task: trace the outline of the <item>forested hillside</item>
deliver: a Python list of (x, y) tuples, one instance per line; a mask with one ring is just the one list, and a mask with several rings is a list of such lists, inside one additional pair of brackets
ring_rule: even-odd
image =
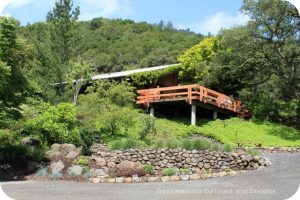
[[(199, 42), (204, 37), (200, 34), (196, 34), (187, 30), (178, 30), (174, 28), (171, 22), (165, 23), (162, 21), (158, 24), (150, 24), (146, 22), (141, 22), (137, 23), (132, 20), (96, 18), (89, 21), (81, 21), (76, 24), (76, 31), (74, 31), (74, 38), (71, 46), (75, 50), (71, 59), (76, 60), (79, 58), (89, 62), (99, 73), (119, 71), (137, 68), (142, 68), (177, 63), (177, 57), (183, 53), (188, 48)], [(20, 28), (20, 34), (31, 43), (45, 47), (44, 51), (51, 47), (49, 24), (44, 22), (25, 26)]]

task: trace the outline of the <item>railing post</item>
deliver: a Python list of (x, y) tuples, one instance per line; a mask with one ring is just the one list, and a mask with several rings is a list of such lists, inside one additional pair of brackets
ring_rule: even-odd
[(188, 90), (188, 102), (191, 106), (192, 102), (192, 99), (191, 88), (189, 85)]
[(202, 103), (203, 99), (203, 93), (204, 91), (202, 86), (199, 87), (200, 95), (200, 100)]
[(150, 91), (149, 88), (146, 92), (146, 106), (148, 110), (150, 106)]
[(234, 100), (233, 104), (234, 108), (233, 106), (233, 111), (236, 112), (237, 105), (237, 101), (235, 100)]

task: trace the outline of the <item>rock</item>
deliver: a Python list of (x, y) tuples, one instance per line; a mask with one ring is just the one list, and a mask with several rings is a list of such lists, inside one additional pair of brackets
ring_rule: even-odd
[(222, 177), (227, 175), (227, 172), (222, 171), (224, 172), (219, 172), (219, 176)]
[(121, 163), (116, 166), (117, 170), (123, 171), (121, 170), (124, 170), (125, 171), (129, 169), (135, 169), (140, 170), (138, 169), (143, 169), (143, 165), (142, 164), (138, 162), (126, 161), (122, 161)]
[(50, 160), (54, 159), (52, 158), (57, 158), (61, 156), (62, 155), (61, 152), (52, 150), (50, 150), (45, 153), (45, 157), (49, 159)]
[(161, 179), (162, 182), (165, 182), (170, 181), (170, 176), (162, 176)]
[(123, 183), (124, 179), (124, 177), (117, 177), (116, 179), (116, 183)]
[(66, 158), (70, 160), (74, 160), (76, 158), (80, 155), (80, 152), (78, 151), (73, 151), (69, 152), (66, 156)]
[(33, 146), (37, 146), (41, 144), (40, 140), (30, 137), (25, 137), (27, 138), (23, 138), (21, 142), (23, 145)]
[(160, 181), (160, 177), (147, 177), (146, 180), (148, 182), (156, 182)]
[(106, 173), (105, 169), (96, 169), (92, 168), (91, 170), (90, 168), (90, 173), (93, 175), (91, 176), (102, 177), (100, 176), (104, 177), (102, 176), (107, 176), (107, 171)]
[(172, 176), (170, 176), (170, 180), (173, 181), (179, 181), (180, 179), (180, 177), (176, 175)]
[(107, 178), (101, 178), (100, 181), (102, 183), (107, 183), (108, 179), (107, 181)]
[(115, 168), (116, 167), (116, 163), (114, 162), (108, 162), (107, 165), (107, 167), (111, 168)]
[(209, 163), (205, 163), (204, 166), (205, 169), (209, 169), (210, 168), (210, 164)]
[(78, 175), (81, 175), (83, 170), (83, 168), (79, 165), (75, 165), (70, 167), (69, 166), (68, 171), (69, 175), (76, 175), (74, 176)]
[(115, 183), (116, 182), (116, 178), (107, 178), (107, 183)]
[(126, 177), (123, 179), (123, 183), (131, 183), (132, 182), (132, 178), (130, 177)]
[(132, 182), (135, 183), (139, 183), (140, 182), (140, 178), (137, 176), (133, 176), (132, 178)]
[(50, 165), (50, 172), (53, 174), (61, 172), (65, 167), (62, 161), (57, 161), (59, 162), (55, 162)]
[(50, 150), (56, 151), (60, 151), (61, 145), (62, 144), (53, 143), (55, 144), (52, 144), (50, 148), (52, 149)]
[(100, 183), (100, 180), (102, 179), (98, 178), (93, 178), (92, 181), (94, 183)]
[(196, 180), (201, 178), (200, 174), (191, 174), (190, 177), (191, 180)]
[(95, 161), (97, 166), (102, 167), (106, 166), (106, 160), (104, 158), (94, 157), (93, 156), (92, 160)]
[(189, 175), (180, 175), (180, 179), (183, 181), (185, 181), (189, 180)]
[(72, 152), (70, 151), (75, 151), (76, 149), (75, 145), (71, 144), (62, 144), (60, 150), (67, 154), (68, 153)]
[(212, 176), (212, 174), (201, 174), (201, 178), (204, 179), (211, 178)]

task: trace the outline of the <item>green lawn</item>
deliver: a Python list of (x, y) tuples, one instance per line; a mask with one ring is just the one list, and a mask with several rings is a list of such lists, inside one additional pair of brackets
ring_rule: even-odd
[(202, 135), (214, 138), (218, 140), (223, 143), (229, 144), (237, 147), (237, 143), (241, 143), (245, 146), (254, 146), (259, 143), (263, 146), (269, 147), (284, 146), (300, 146), (300, 131), (286, 126), (267, 122), (246, 121), (242, 119), (238, 118), (233, 118), (226, 120), (220, 120), (212, 121), (203, 124), (199, 124), (199, 130)]

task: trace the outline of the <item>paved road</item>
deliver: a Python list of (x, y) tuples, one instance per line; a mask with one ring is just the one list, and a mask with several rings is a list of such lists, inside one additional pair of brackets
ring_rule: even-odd
[(2, 188), (8, 196), (17, 200), (95, 200), (107, 200), (105, 199), (114, 200), (124, 199), (137, 200), (153, 200), (160, 199), (165, 200), (170, 199), (174, 200), (179, 199), (243, 199), (247, 200), (250, 199), (285, 199), (293, 195), (296, 191), (300, 182), (300, 154), (269, 154), (265, 156), (274, 164), (270, 167), (254, 171), (246, 172), (238, 176), (231, 176), (202, 180), (182, 182), (151, 183), (133, 184), (103, 184), (81, 183), (59, 182), (18, 182), (2, 183)]

